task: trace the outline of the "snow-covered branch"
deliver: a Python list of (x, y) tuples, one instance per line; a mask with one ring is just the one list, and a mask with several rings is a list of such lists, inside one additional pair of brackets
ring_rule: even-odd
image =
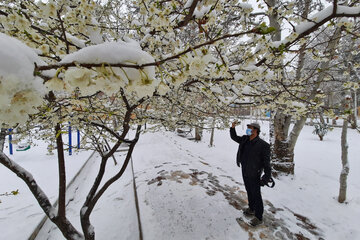
[(323, 25), (329, 21), (335, 18), (346, 17), (360, 17), (360, 7), (350, 7), (334, 4), (336, 5), (329, 6), (323, 10), (310, 17), (310, 21), (306, 21), (302, 23), (301, 23), (294, 28), (296, 29), (295, 33), (297, 37), (291, 41), (286, 42), (284, 46), (288, 46), (318, 29), (319, 29), (319, 27)]
[[(275, 48), (274, 51), (282, 52), (283, 50), (288, 48), (295, 43), (296, 43), (301, 39), (309, 35), (317, 30), (326, 23), (335, 18), (348, 17), (346, 18), (356, 17), (360, 17), (360, 7), (350, 7), (337, 4), (335, 0), (335, 3), (320, 11), (294, 27), (295, 31), (289, 35), (286, 39), (275, 43), (276, 46), (280, 46), (279, 48)], [(255, 66), (260, 66), (266, 62), (265, 58), (259, 61)]]
[(50, 219), (54, 219), (56, 216), (56, 210), (51, 204), (48, 198), (41, 188), (40, 188), (35, 180), (32, 175), (32, 174), (27, 171), (15, 162), (12, 160), (2, 152), (0, 152), (0, 163), (6, 167), (14, 173), (25, 182), (34, 196), (45, 213)]
[(179, 53), (172, 56), (167, 57), (161, 60), (140, 64), (127, 64), (121, 63), (101, 62), (97, 61), (97, 63), (91, 63), (91, 59), (87, 63), (83, 61), (73, 61), (71, 62), (67, 59), (58, 64), (49, 65), (43, 66), (37, 66), (35, 71), (43, 71), (53, 69), (57, 69), (62, 67), (66, 68), (73, 67), (83, 67), (87, 68), (107, 66), (113, 67), (128, 68), (141, 69), (152, 66), (158, 66), (164, 63), (172, 60), (177, 59), (186, 54), (200, 48), (211, 45), (219, 41), (232, 38), (238, 37), (249, 34), (253, 33), (258, 34), (264, 34), (258, 31), (258, 27), (248, 31), (232, 34), (227, 34), (217, 38), (208, 41), (201, 44), (190, 47), (183, 51)]

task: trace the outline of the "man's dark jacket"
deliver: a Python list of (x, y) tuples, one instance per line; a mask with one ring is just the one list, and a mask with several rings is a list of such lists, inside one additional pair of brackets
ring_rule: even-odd
[(239, 144), (237, 155), (237, 164), (239, 167), (241, 163), (243, 175), (247, 177), (259, 177), (264, 169), (265, 176), (264, 174), (264, 179), (267, 183), (271, 177), (270, 156), (270, 145), (266, 142), (258, 137), (258, 136), (251, 141), (250, 140), (250, 136), (245, 135), (241, 137), (237, 136), (235, 128), (230, 128), (230, 135), (233, 140)]

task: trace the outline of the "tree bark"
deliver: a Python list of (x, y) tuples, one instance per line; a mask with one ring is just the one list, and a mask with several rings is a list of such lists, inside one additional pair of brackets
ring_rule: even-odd
[(353, 129), (356, 129), (357, 127), (357, 123), (355, 115), (355, 113), (352, 113), (350, 116), (351, 122), (350, 120), (351, 124), (351, 128)]
[(211, 132), (210, 141), (210, 147), (212, 147), (213, 146), (214, 136), (215, 123), (215, 119), (214, 117), (212, 124)]
[(336, 126), (337, 124), (336, 119), (332, 119), (332, 125)]
[[(279, 21), (278, 16), (276, 12), (275, 10), (273, 14), (269, 16), (270, 26), (275, 28), (274, 35), (272, 36), (272, 40), (276, 41), (280, 41), (281, 39), (281, 27)], [(266, 1), (270, 8), (271, 7), (275, 7), (278, 1), (279, 0), (268, 0)]]
[[(326, 123), (325, 120), (323, 116), (323, 112), (321, 112), (323, 111), (319, 112), (320, 124), (321, 122), (322, 127), (325, 127)], [(318, 134), (320, 141), (323, 141), (324, 135), (325, 135), (324, 132), (320, 131), (320, 133)]]
[(351, 128), (353, 129), (357, 129), (358, 125), (357, 127), (357, 116), (356, 118), (357, 111), (356, 106), (357, 108), (356, 99), (357, 97), (355, 92), (356, 90), (352, 93), (352, 99), (354, 99), (354, 104), (352, 104), (354, 107), (354, 111), (353, 109), (351, 116), (350, 114), (350, 118)]
[[(287, 150), (288, 145), (287, 140), (291, 117), (284, 115), (281, 111), (277, 111), (274, 116), (272, 126), (270, 124), (270, 140), (272, 156), (272, 165), (274, 170), (274, 177), (277, 171), (282, 172), (286, 172), (293, 173), (293, 169), (292, 162), (293, 157), (289, 156)], [(272, 37), (273, 41), (281, 41), (281, 26), (276, 11), (271, 15), (269, 16), (270, 26), (276, 29)], [(270, 7), (276, 7), (277, 3), (277, 0), (268, 0), (267, 3)]]
[(202, 137), (202, 129), (200, 127), (196, 127), (195, 130), (195, 141), (201, 141)]
[(294, 155), (293, 151), (289, 151), (289, 146), (288, 133), (291, 121), (291, 116), (284, 115), (280, 112), (277, 112), (274, 118), (274, 145), (272, 153), (272, 165), (274, 170), (274, 176), (278, 176), (277, 172), (288, 174), (294, 174)]
[(214, 135), (214, 128), (213, 126), (211, 130), (210, 143), (210, 147), (213, 147)]
[(1, 128), (0, 135), (0, 152), (3, 152), (5, 141), (5, 140), (7, 133), (7, 129), (3, 128)]
[(63, 145), (61, 129), (60, 123), (56, 123), (58, 124), (55, 127), (55, 132), (57, 148), (58, 161), (59, 181), (59, 186), (58, 207), (58, 216), (61, 220), (66, 218), (66, 208), (65, 204), (66, 200), (66, 178), (65, 161)]
[(279, 173), (276, 172), (279, 172), (287, 174), (294, 174), (295, 163), (294, 160), (294, 152), (295, 146), (301, 131), (303, 128), (305, 124), (307, 117), (305, 116), (300, 118), (300, 119), (296, 121), (287, 141), (278, 142), (278, 147), (275, 152), (276, 156), (276, 160), (279, 160), (273, 163), (273, 167), (275, 171), (274, 177), (275, 176)]
[(290, 134), (289, 140), (290, 138), (289, 145), (289, 151), (294, 152), (295, 147), (298, 137), (306, 122), (307, 117), (306, 116), (302, 117), (298, 120), (296, 122)]
[(340, 188), (339, 192), (338, 201), (339, 203), (343, 203), (346, 199), (347, 183), (347, 178), (349, 171), (348, 152), (347, 136), (348, 120), (344, 118), (343, 127), (342, 125), (341, 145), (342, 152), (341, 156), (342, 162), (342, 170), (340, 176)]

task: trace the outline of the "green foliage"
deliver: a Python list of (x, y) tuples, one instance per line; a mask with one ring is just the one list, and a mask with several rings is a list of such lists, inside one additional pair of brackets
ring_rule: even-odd
[(14, 195), (18, 195), (19, 194), (19, 190), (18, 189), (14, 191), (11, 191), (11, 194)]
[[(0, 194), (0, 196), (12, 196), (13, 195), (14, 196), (19, 194), (19, 190), (18, 189), (13, 191), (12, 191), (9, 193), (7, 192)], [(1, 204), (1, 199), (0, 202)]]
[(314, 125), (315, 128), (313, 132), (312, 133), (319, 136), (320, 140), (322, 141), (324, 136), (329, 132), (327, 131), (331, 131), (333, 129), (330, 126), (325, 123), (324, 124), (320, 123), (318, 123)]
[(281, 43), (283, 44), (281, 44), (277, 47), (270, 47), (271, 50), (276, 53), (282, 55), (285, 51), (286, 53), (286, 48), (285, 44)]
[(352, 113), (352, 109), (345, 109), (344, 114), (347, 115), (351, 115)]
[(277, 29), (274, 27), (268, 27), (265, 22), (262, 22), (256, 29), (255, 31), (258, 33), (264, 34), (268, 34), (275, 31)]

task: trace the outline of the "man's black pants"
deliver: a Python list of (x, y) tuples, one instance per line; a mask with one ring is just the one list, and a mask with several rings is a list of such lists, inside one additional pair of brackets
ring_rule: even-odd
[(264, 211), (263, 203), (261, 194), (260, 177), (248, 177), (243, 174), (243, 178), (248, 197), (249, 207), (250, 209), (255, 211), (255, 216), (260, 220), (262, 220), (263, 211)]

